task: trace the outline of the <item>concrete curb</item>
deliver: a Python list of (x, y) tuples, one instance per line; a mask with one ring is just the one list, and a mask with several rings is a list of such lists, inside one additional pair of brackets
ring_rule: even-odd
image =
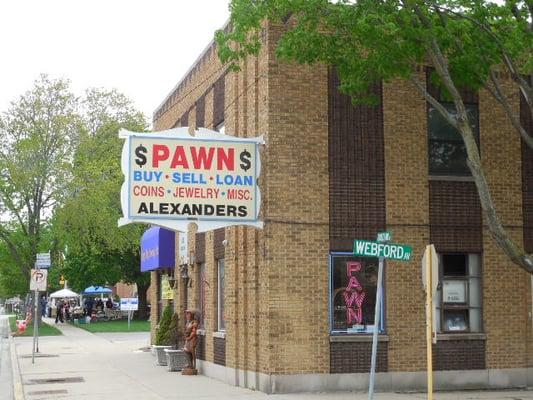
[(25, 400), (24, 392), (22, 382), (19, 365), (18, 358), (16, 351), (16, 347), (12, 335), (9, 339), (10, 347), (11, 362), (12, 370), (13, 384), (13, 388), (14, 400)]

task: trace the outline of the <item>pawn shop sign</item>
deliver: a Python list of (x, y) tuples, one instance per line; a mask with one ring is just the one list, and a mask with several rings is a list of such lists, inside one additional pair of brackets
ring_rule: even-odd
[(47, 287), (47, 277), (48, 271), (44, 269), (32, 269), (31, 272), (30, 286), (30, 290), (45, 291), (46, 291)]

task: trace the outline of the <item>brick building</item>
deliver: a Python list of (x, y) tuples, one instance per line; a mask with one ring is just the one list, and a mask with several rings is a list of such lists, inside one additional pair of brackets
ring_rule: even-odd
[[(336, 71), (324, 66), (300, 66), (276, 62), (273, 50), (281, 29), (271, 26), (264, 29), (261, 53), (246, 60), (238, 73), (230, 72), (218, 60), (214, 44), (210, 44), (153, 115), (155, 131), (181, 126), (206, 127), (240, 137), (264, 136), (266, 143), (261, 152), (262, 230), (240, 226), (198, 234), (192, 224), (188, 234), (188, 281), (179, 278), (185, 269), (176, 262), (173, 307), (182, 315), (186, 307), (200, 309), (199, 372), (233, 384), (271, 393), (310, 390), (367, 389), (376, 284), (377, 259), (356, 259), (351, 253), (354, 239), (375, 239), (377, 231), (391, 230), (394, 242), (412, 245), (414, 253), (410, 263), (387, 262), (379, 340), (377, 388), (382, 390), (424, 388), (426, 361), (424, 296), (419, 266), (426, 243), (434, 243), (440, 258), (440, 290), (438, 310), (438, 341), (433, 350), (436, 388), (525, 386), (532, 383), (531, 277), (509, 261), (491, 237), (484, 223), (476, 189), (464, 162), (464, 152), (458, 138), (410, 84), (400, 81), (376, 85), (375, 90), (382, 100), (378, 106), (353, 106), (349, 98), (338, 92)], [(531, 150), (526, 149), (502, 110), (486, 92), (464, 94), (480, 144), (483, 163), (503, 225), (516, 241), (533, 252), (533, 159)], [(360, 261), (356, 274), (360, 304), (349, 314), (343, 294), (350, 274), (345, 265)], [(152, 271), (153, 332), (161, 309), (161, 277), (169, 271)], [(523, 109), (517, 88), (508, 82), (505, 87), (516, 110)], [(428, 85), (427, 70), (417, 72)], [(437, 96), (437, 88), (428, 87)]]

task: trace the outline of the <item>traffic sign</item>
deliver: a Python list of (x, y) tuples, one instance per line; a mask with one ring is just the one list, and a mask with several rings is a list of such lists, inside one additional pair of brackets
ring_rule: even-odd
[(409, 246), (401, 244), (389, 244), (370, 241), (362, 240), (354, 240), (354, 253), (356, 256), (369, 257), (374, 257), (383, 258), (401, 261), (409, 261), (412, 253), (412, 248)]
[(47, 276), (48, 272), (47, 270), (33, 269), (31, 270), (30, 289), (30, 290), (45, 291), (47, 290)]
[(35, 268), (37, 269), (46, 268), (50, 268), (51, 266), (51, 260), (50, 253), (37, 253), (36, 256)]

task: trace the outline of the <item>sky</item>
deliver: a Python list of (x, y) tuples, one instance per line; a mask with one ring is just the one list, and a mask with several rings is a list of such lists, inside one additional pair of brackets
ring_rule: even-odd
[(33, 86), (33, 82), (44, 72), (53, 78), (68, 78), (75, 94), (81, 95), (86, 88), (92, 87), (115, 88), (131, 99), (139, 110), (151, 121), (153, 113), (212, 39), (215, 30), (222, 27), (229, 17), (228, 0), (0, 0), (0, 112), (7, 111), (9, 104)]

